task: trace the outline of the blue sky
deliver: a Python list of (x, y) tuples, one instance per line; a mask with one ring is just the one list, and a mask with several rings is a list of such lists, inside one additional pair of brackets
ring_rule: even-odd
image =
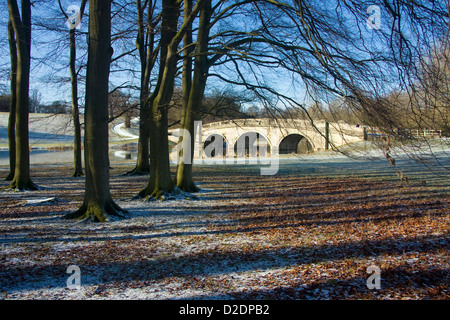
[[(69, 58), (68, 41), (68, 29), (65, 23), (65, 19), (59, 11), (58, 1), (40, 0), (32, 9), (33, 22), (35, 26), (33, 30), (32, 51), (31, 90), (38, 90), (43, 104), (58, 100), (70, 101), (70, 85), (67, 81), (69, 77), (69, 71), (67, 67)], [(257, 71), (258, 77), (248, 77), (255, 83), (266, 84), (302, 103), (311, 103), (305, 97), (305, 88), (301, 79), (282, 69), (272, 69), (262, 68)], [(366, 45), (371, 49), (382, 51), (386, 49), (386, 44), (378, 37), (380, 32), (390, 28), (389, 15), (381, 8), (380, 13), (381, 31), (375, 29), (371, 30), (367, 29), (365, 19), (374, 13), (360, 12), (354, 15), (344, 12), (345, 24), (348, 28), (348, 32), (353, 34), (360, 43)], [(133, 73), (130, 69), (138, 70), (138, 61), (131, 59), (124, 59), (112, 66), (112, 72), (110, 77), (111, 87), (124, 84), (138, 86), (139, 82), (139, 73)], [(8, 71), (9, 63), (9, 51), (6, 38), (7, 11), (3, 2), (0, 6), (0, 40), (1, 48), (0, 71), (0, 86), (9, 87)], [(114, 42), (115, 54), (134, 48), (134, 34), (128, 40)], [(43, 30), (37, 26), (41, 21), (50, 22), (62, 29), (67, 31), (66, 35)], [(233, 23), (239, 24), (249, 30), (253, 27), (243, 14), (233, 17)], [(210, 78), (208, 82), (210, 90), (229, 87), (214, 78)], [(236, 79), (231, 70), (221, 67), (213, 70)], [(62, 8), (68, 8), (71, 4), (79, 5), (80, 0), (62, 0)], [(85, 18), (81, 23), (80, 31), (86, 33), (88, 23)], [(346, 50), (362, 50), (358, 53), (361, 57), (365, 51), (350, 44)], [(85, 47), (85, 34), (80, 34), (78, 44)], [(86, 48), (79, 47), (78, 56), (82, 55)], [(324, 7), (333, 5), (333, 1), (322, 3)], [(79, 97), (83, 97), (83, 86), (80, 85)], [(126, 68), (124, 72), (116, 72), (117, 67)], [(113, 24), (113, 28), (120, 31), (120, 26)], [(130, 2), (130, 9), (134, 10), (134, 3)], [(39, 58), (48, 57), (44, 60)]]

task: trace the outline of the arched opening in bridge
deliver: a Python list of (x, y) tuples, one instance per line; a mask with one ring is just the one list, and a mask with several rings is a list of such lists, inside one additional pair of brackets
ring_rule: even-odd
[(226, 140), (222, 135), (218, 134), (213, 134), (209, 136), (208, 136), (203, 145), (203, 147), (206, 157), (210, 158), (212, 157), (221, 156), (219, 155), (225, 156), (227, 151), (227, 144)]
[(291, 153), (299, 154), (303, 154), (310, 153), (314, 150), (310, 142), (303, 136), (299, 134), (291, 134), (287, 136), (280, 142), (279, 149), (279, 154), (293, 154)]
[(234, 151), (236, 156), (241, 157), (247, 156), (250, 157), (262, 157), (270, 155), (270, 145), (266, 138), (262, 135), (256, 132), (248, 132), (241, 135), (237, 140), (234, 146)]

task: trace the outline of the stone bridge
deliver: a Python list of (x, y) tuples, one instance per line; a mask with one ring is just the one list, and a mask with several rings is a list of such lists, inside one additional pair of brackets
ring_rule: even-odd
[[(196, 121), (195, 132), (195, 141), (194, 158), (217, 156), (221, 152), (225, 157), (246, 156), (264, 156), (297, 153), (308, 153), (330, 149), (334, 146), (338, 147), (350, 143), (365, 140), (365, 128), (355, 125), (350, 125), (343, 122), (331, 123), (324, 121), (315, 121), (313, 126), (309, 120), (297, 120), (287, 119), (283, 120), (267, 119), (238, 119), (211, 123), (203, 125)], [(170, 130), (169, 139), (177, 144), (179, 133), (178, 129)], [(199, 133), (201, 128), (201, 136)]]

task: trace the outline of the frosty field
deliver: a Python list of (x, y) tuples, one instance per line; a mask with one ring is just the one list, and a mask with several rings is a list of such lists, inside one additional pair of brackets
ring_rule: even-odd
[[(449, 177), (446, 168), (436, 167), (435, 172), (425, 171), (423, 165), (407, 159), (400, 159), (397, 164), (410, 178), (408, 184), (400, 182), (395, 172), (385, 160), (357, 161), (333, 154), (282, 158), (277, 176), (259, 176), (259, 167), (247, 165), (197, 165), (194, 170), (201, 192), (192, 197), (163, 201), (130, 200), (147, 182), (147, 176), (127, 177), (121, 175), (132, 167), (132, 163), (122, 162), (112, 163), (111, 178), (112, 195), (119, 205), (130, 212), (127, 218), (106, 223), (76, 222), (60, 219), (64, 214), (77, 209), (82, 203), (85, 178), (70, 178), (71, 167), (54, 165), (32, 167), (33, 179), (42, 189), (36, 192), (17, 192), (2, 190), (0, 196), (0, 298), (5, 299), (328, 299), (449, 299)], [(80, 267), (80, 289), (67, 288), (67, 269), (71, 264)], [(381, 273), (381, 289), (369, 289), (367, 268), (372, 265), (379, 266)], [(27, 200), (51, 198), (49, 202), (27, 204)], [(2, 167), (0, 173), (6, 174), (7, 167)], [(2, 181), (0, 185), (5, 188), (8, 182)]]

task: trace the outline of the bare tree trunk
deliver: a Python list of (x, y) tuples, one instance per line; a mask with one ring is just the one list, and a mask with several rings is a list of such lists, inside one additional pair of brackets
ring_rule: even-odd
[[(78, 90), (78, 76), (76, 70), (76, 40), (75, 35), (76, 29), (72, 28), (69, 32), (70, 58), (69, 67), (71, 79), (71, 88), (72, 110), (72, 118), (74, 126), (74, 168), (73, 177), (79, 177), (83, 176), (82, 163), (82, 156), (81, 133), (81, 127), (79, 117)], [(81, 4), (79, 15), (80, 21), (83, 16), (87, 0), (83, 0)], [(64, 15), (65, 13), (61, 5), (61, 3), (59, 0), (59, 5)]]
[(200, 190), (195, 184), (193, 180), (192, 173), (194, 150), (194, 121), (198, 116), (197, 112), (202, 102), (206, 84), (208, 69), (209, 69), (207, 56), (209, 33), (209, 25), (211, 13), (211, 0), (206, 0), (200, 12), (200, 18), (197, 39), (197, 44), (194, 69), (194, 76), (191, 83), (191, 61), (188, 61), (185, 66), (186, 75), (183, 73), (183, 109), (182, 128), (189, 132), (190, 140), (186, 137), (180, 137), (183, 144), (182, 150), (190, 150), (189, 163), (182, 161), (186, 157), (181, 157), (177, 169), (176, 181), (177, 187), (186, 192), (196, 192)]
[(177, 72), (177, 63), (178, 59), (177, 48), (191, 24), (193, 19), (197, 14), (204, 0), (198, 0), (190, 15), (184, 19), (182, 26), (177, 30), (178, 19), (180, 14), (179, 2), (174, 0), (163, 1), (162, 14), (162, 22), (160, 46), (160, 62), (159, 77), (155, 92), (149, 100), (151, 101), (151, 108), (150, 149), (150, 175), (149, 182), (146, 188), (141, 191), (138, 196), (143, 197), (147, 196), (157, 198), (161, 198), (172, 192), (174, 188), (174, 184), (171, 177), (169, 156), (168, 139), (168, 108), (173, 95), (175, 77)]
[(37, 190), (37, 186), (31, 181), (30, 172), (29, 141), (29, 131), (28, 127), (29, 111), (29, 87), (30, 65), (31, 33), (31, 2), (28, 0), (23, 0), (21, 4), (22, 15), (20, 15), (16, 0), (8, 0), (8, 6), (9, 12), (17, 42), (17, 72), (16, 95), (16, 113), (15, 117), (16, 123), (16, 162), (15, 166), (14, 177), (10, 185), (11, 188), (22, 190)]
[(149, 159), (149, 106), (147, 102), (148, 96), (148, 84), (145, 80), (146, 64), (146, 52), (147, 50), (145, 42), (145, 28), (143, 18), (145, 7), (142, 5), (140, 0), (136, 0), (138, 19), (138, 33), (136, 41), (136, 45), (139, 53), (141, 68), (140, 95), (139, 130), (138, 151), (136, 167), (130, 172), (127, 174), (136, 174), (141, 175), (148, 174), (150, 170)]
[(149, 174), (150, 170), (149, 157), (149, 134), (150, 130), (149, 119), (149, 105), (147, 99), (143, 93), (140, 96), (141, 104), (140, 102), (139, 123), (139, 132), (138, 149), (137, 160), (135, 168), (131, 171), (126, 174), (144, 175)]
[(76, 50), (75, 29), (70, 29), (70, 66), (71, 86), (72, 108), (72, 118), (74, 126), (74, 170), (73, 177), (78, 177), (83, 176), (82, 163), (82, 158), (81, 151), (82, 153), (81, 138), (81, 129), (79, 117), (78, 92), (78, 86), (77, 75), (75, 67), (76, 55)]
[(154, 97), (151, 102), (150, 127), (150, 175), (149, 182), (146, 188), (139, 193), (139, 196), (144, 197), (148, 196), (157, 198), (161, 198), (166, 193), (170, 193), (173, 189), (174, 185), (171, 178), (169, 157), (168, 138), (168, 117), (167, 112), (169, 103), (172, 98), (177, 59), (176, 50), (176, 46), (172, 45), (172, 40), (176, 34), (177, 30), (177, 24), (180, 11), (175, 0), (163, 1), (162, 16), (162, 25), (160, 45), (161, 49), (160, 58), (159, 78)]
[(11, 66), (10, 85), (10, 109), (8, 123), (8, 135), (9, 157), (10, 171), (6, 178), (7, 181), (12, 181), (14, 177), (15, 168), (16, 162), (16, 149), (15, 130), (16, 96), (17, 70), (17, 50), (15, 37), (14, 30), (11, 19), (9, 19), (8, 26), (8, 36), (10, 51)]
[[(81, 127), (79, 117), (78, 90), (78, 76), (76, 70), (76, 40), (75, 35), (76, 29), (75, 27), (70, 29), (69, 34), (69, 45), (70, 49), (69, 68), (71, 80), (71, 88), (72, 110), (72, 119), (74, 126), (74, 171), (72, 175), (74, 177), (79, 177), (83, 176), (82, 163), (82, 158), (81, 151), (82, 153), (81, 138)], [(79, 19), (81, 20), (84, 13), (85, 7), (88, 0), (83, 0), (81, 4), (79, 15)], [(63, 8), (60, 0), (58, 0), (59, 6), (61, 11), (65, 16), (67, 20), (69, 18), (65, 12)]]
[(109, 157), (108, 134), (108, 84), (111, 50), (111, 1), (91, 0), (89, 4), (89, 39), (86, 88), (85, 127), (85, 135), (84, 139), (86, 176), (84, 202), (80, 209), (64, 217), (70, 219), (90, 219), (94, 221), (108, 221), (108, 215), (122, 216), (125, 211), (115, 204), (111, 197), (109, 185)]
[[(183, 39), (184, 54), (182, 74), (182, 101), (181, 128), (189, 130), (190, 133), (192, 133), (191, 129), (189, 125), (191, 121), (191, 111), (189, 110), (189, 98), (192, 87), (192, 64), (193, 60), (191, 55), (193, 51), (193, 45), (192, 28), (189, 28), (186, 33)], [(177, 187), (184, 191), (191, 192), (197, 191), (199, 190), (192, 181), (187, 181), (184, 168), (185, 169), (187, 165), (183, 160), (185, 158), (184, 154), (185, 150), (190, 150), (189, 146), (186, 145), (192, 143), (194, 138), (187, 140), (189, 139), (182, 134), (179, 138), (179, 143), (183, 146), (182, 150), (178, 156), (178, 162), (176, 180)], [(192, 9), (192, 0), (186, 0), (184, 3), (184, 11), (185, 17), (189, 15)]]
[(147, 36), (148, 41), (146, 44), (144, 17), (145, 5), (142, 5), (140, 0), (136, 1), (138, 17), (138, 35), (136, 41), (136, 45), (139, 53), (141, 68), (140, 99), (139, 130), (138, 151), (136, 167), (131, 171), (127, 173), (128, 175), (133, 174), (142, 175), (149, 174), (150, 170), (149, 155), (150, 123), (150, 113), (149, 92), (150, 74), (154, 64), (154, 54), (153, 50), (154, 42), (154, 26), (152, 21), (153, 15), (153, 9), (151, 0), (147, 4), (147, 22), (146, 24), (148, 29)]

